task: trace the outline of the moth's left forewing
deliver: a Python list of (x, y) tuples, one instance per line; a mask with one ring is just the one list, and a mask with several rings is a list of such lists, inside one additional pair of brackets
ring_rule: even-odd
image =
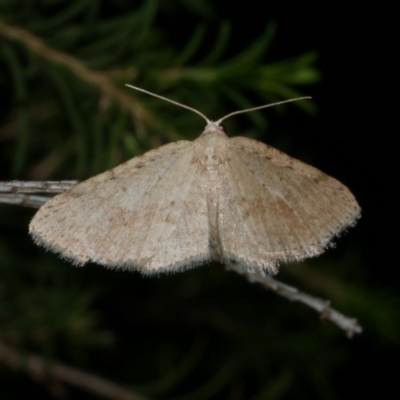
[(269, 146), (257, 141), (241, 137), (235, 137), (228, 141), (230, 156), (224, 167), (227, 178), (223, 182), (220, 208), (222, 212), (219, 222), (221, 241), (226, 258), (254, 268), (264, 269), (272, 273), (276, 271), (276, 265), (283, 261), (299, 260), (320, 254), (334, 237), (347, 227), (355, 223), (360, 214), (360, 209), (354, 197), (347, 188), (335, 179), (310, 166), (292, 158)]

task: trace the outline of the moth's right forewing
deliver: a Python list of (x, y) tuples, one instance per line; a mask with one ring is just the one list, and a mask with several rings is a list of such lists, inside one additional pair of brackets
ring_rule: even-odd
[(108, 266), (138, 269), (145, 273), (156, 273), (164, 270), (185, 269), (207, 260), (208, 248), (208, 233), (206, 200), (201, 187), (202, 183), (198, 176), (198, 167), (191, 162), (193, 142), (181, 141), (166, 145), (135, 158), (115, 168), (87, 180), (68, 191), (55, 197), (40, 208), (30, 224), (30, 231), (35, 241), (71, 260), (77, 264), (82, 264), (91, 261)]

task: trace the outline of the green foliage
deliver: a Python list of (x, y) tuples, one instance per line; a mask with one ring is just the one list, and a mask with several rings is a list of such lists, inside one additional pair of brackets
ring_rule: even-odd
[[(259, 104), (301, 95), (296, 87), (318, 81), (320, 75), (313, 65), (316, 54), (308, 54), (289, 61), (265, 63), (267, 51), (276, 30), (275, 24), (269, 24), (264, 33), (251, 45), (233, 58), (221, 61), (229, 38), (230, 26), (228, 22), (222, 23), (214, 45), (202, 59), (190, 65), (190, 61), (198, 54), (206, 32), (204, 25), (199, 24), (183, 49), (177, 48), (167, 41), (168, 37), (155, 24), (154, 19), (161, 11), (158, 1), (145, 1), (135, 9), (123, 13), (124, 7), (112, 16), (106, 15), (97, 2), (91, 1), (60, 2), (56, 13), (53, 6), (43, 1), (36, 9), (37, 17), (33, 20), (30, 14), (20, 13), (13, 2), (3, 14), (3, 21), (21, 28), (40, 37), (47, 47), (39, 50), (20, 37), (2, 41), (1, 52), (3, 62), (2, 77), (3, 84), (10, 76), (14, 85), (10, 89), (16, 94), (8, 99), (17, 107), (18, 142), (13, 153), (2, 154), (12, 167), (12, 177), (31, 176), (40, 179), (65, 176), (80, 178), (92, 175), (159, 144), (173, 140), (197, 136), (201, 130), (200, 122), (190, 114), (165, 103), (137, 93), (128, 93), (123, 83), (131, 83), (197, 108), (207, 115), (219, 116), (235, 108), (241, 109), (252, 105), (243, 93), (247, 92), (259, 98)], [(133, 117), (121, 102), (107, 95), (105, 84), (113, 84), (127, 96), (140, 98), (140, 103), (132, 101), (131, 106), (136, 108)], [(261, 128), (266, 126), (265, 113), (252, 113), (247, 116)], [(93, 70), (101, 70), (102, 80), (93, 84), (90, 77)], [(312, 111), (311, 102), (300, 102), (295, 105)], [(145, 119), (136, 117), (144, 112), (149, 116)], [(74, 66), (70, 65), (68, 57), (74, 57)]]
[[(169, 141), (195, 138), (201, 131), (204, 123), (193, 113), (123, 87), (127, 82), (198, 109), (211, 118), (217, 118), (231, 111), (302, 95), (303, 86), (317, 83), (321, 76), (315, 65), (317, 53), (309, 52), (283, 60), (269, 60), (269, 49), (278, 27), (268, 23), (263, 34), (231, 58), (225, 56), (232, 28), (228, 21), (221, 22), (210, 47), (204, 52), (204, 42), (210, 42), (206, 26), (213, 14), (211, 1), (155, 1), (42, 0), (38, 1), (0, 0), (0, 82), (4, 105), (1, 111), (0, 150), (1, 179), (83, 179)], [(341, 341), (342, 332), (332, 326), (321, 328), (312, 312), (299, 305), (290, 304), (214, 266), (158, 279), (144, 279), (137, 275), (90, 267), (75, 269), (33, 245), (25, 233), (32, 211), (0, 206), (0, 217), (0, 340), (26, 352), (38, 352), (48, 359), (58, 359), (94, 372), (150, 397), (186, 400), (226, 398), (251, 400), (316, 397), (331, 399), (337, 398), (331, 386), (333, 372), (348, 362), (347, 343)], [(384, 309), (379, 290), (357, 288), (334, 267), (338, 259), (321, 267), (321, 261), (314, 261), (302, 269), (290, 268), (283, 277), (313, 289), (362, 319), (379, 337), (391, 342), (398, 342), (398, 314)], [(198, 22), (184, 46), (174, 45), (166, 27), (172, 15), (190, 15)], [(249, 128), (240, 134), (254, 136), (268, 127), (266, 111), (246, 114)], [(362, 260), (343, 254), (340, 261), (342, 270), (352, 271)], [(308, 101), (292, 105), (311, 113), (316, 110), (314, 104)], [(228, 121), (234, 132), (237, 119)], [(39, 47), (32, 34), (44, 44)], [(385, 327), (381, 333), (376, 326)]]
[(108, 335), (98, 329), (98, 315), (90, 309), (99, 292), (99, 288), (83, 288), (82, 283), (70, 277), (67, 270), (61, 269), (54, 274), (52, 261), (44, 258), (36, 260), (26, 256), (11, 253), (9, 244), (6, 240), (0, 247), (2, 258), (0, 273), (1, 284), (0, 289), (0, 319), (2, 328), (0, 334), (0, 340), (27, 349), (36, 349), (51, 357), (60, 352), (65, 355), (70, 355), (81, 362), (80, 357), (86, 357), (88, 349), (108, 342)]

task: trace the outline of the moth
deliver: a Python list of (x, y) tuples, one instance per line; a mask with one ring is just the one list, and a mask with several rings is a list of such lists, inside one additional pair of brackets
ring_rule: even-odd
[(182, 140), (159, 147), (89, 179), (56, 196), (41, 207), (30, 223), (29, 230), (35, 242), (71, 261), (77, 265), (93, 262), (105, 266), (137, 270), (145, 274), (180, 271), (213, 261), (226, 265), (234, 264), (245, 271), (257, 274), (276, 274), (279, 263), (300, 260), (321, 254), (342, 231), (353, 225), (360, 216), (360, 208), (351, 192), (336, 179), (261, 142), (243, 137), (228, 137), (221, 124), (223, 120), (237, 114), (271, 106), (266, 105), (232, 113), (213, 123), (197, 110), (138, 88), (131, 87), (189, 109), (206, 119), (206, 127), (195, 141)]

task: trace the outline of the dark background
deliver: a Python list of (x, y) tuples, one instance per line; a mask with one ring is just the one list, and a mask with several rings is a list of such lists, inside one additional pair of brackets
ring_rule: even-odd
[[(347, 185), (362, 206), (362, 220), (337, 242), (337, 247), (315, 260), (282, 268), (279, 278), (314, 294), (331, 300), (345, 314), (357, 317), (364, 328), (363, 334), (349, 341), (335, 325), (319, 322), (317, 315), (300, 305), (290, 303), (216, 266), (208, 266), (180, 274), (151, 279), (125, 272), (105, 270), (93, 265), (78, 270), (32, 244), (25, 230), (34, 210), (0, 205), (0, 287), (13, 287), (11, 292), (0, 296), (0, 340), (15, 349), (41, 355), (96, 374), (151, 398), (204, 399), (246, 399), (313, 398), (344, 399), (376, 394), (386, 396), (397, 391), (397, 368), (399, 336), (397, 245), (399, 241), (396, 192), (398, 169), (395, 162), (397, 124), (390, 121), (397, 111), (393, 100), (397, 75), (393, 68), (394, 48), (390, 49), (391, 33), (390, 12), (379, 5), (372, 9), (336, 4), (332, 6), (249, 1), (243, 2), (193, 2), (208, 6), (198, 12), (190, 11), (181, 1), (164, 4), (153, 24), (176, 49), (182, 49), (197, 25), (204, 24), (207, 28), (203, 42), (191, 61), (194, 66), (212, 48), (221, 22), (231, 22), (229, 43), (222, 58), (227, 60), (244, 50), (260, 36), (269, 22), (276, 22), (277, 31), (263, 63), (293, 58), (313, 50), (318, 54), (316, 65), (322, 76), (320, 82), (300, 88), (302, 94), (312, 96), (319, 112), (310, 115), (295, 107), (288, 107), (283, 114), (264, 110), (269, 123), (258, 138), (320, 169)], [(13, 399), (35, 394), (44, 398), (63, 397), (64, 391), (45, 380), (34, 381), (22, 369), (18, 373), (0, 363), (0, 397)], [(0, 180), (31, 179), (36, 154), (28, 153), (28, 160), (18, 176), (12, 173), (11, 160), (16, 138), (0, 141)], [(1, 65), (2, 121), (4, 127), (21, 106), (13, 95), (7, 63), (3, 60)], [(30, 13), (9, 6), (10, 2), (0, 0), (0, 19), (25, 27)], [(136, 9), (142, 2), (103, 2), (100, 15), (104, 20)], [(29, 306), (37, 301), (37, 292), (31, 302), (20, 294), (45, 287), (37, 311)], [(249, 118), (240, 117), (228, 127), (234, 133), (252, 122)], [(66, 386), (70, 398), (97, 398)], [(69, 168), (58, 170), (53, 179), (74, 179)], [(260, 104), (260, 94), (244, 90), (253, 105)], [(231, 105), (228, 100), (211, 118), (218, 118)], [(43, 314), (43, 320), (38, 328), (35, 312)], [(18, 49), (19, 57), (24, 60), (23, 50)], [(162, 94), (171, 96), (175, 88)], [(83, 175), (91, 176), (90, 167)]]

